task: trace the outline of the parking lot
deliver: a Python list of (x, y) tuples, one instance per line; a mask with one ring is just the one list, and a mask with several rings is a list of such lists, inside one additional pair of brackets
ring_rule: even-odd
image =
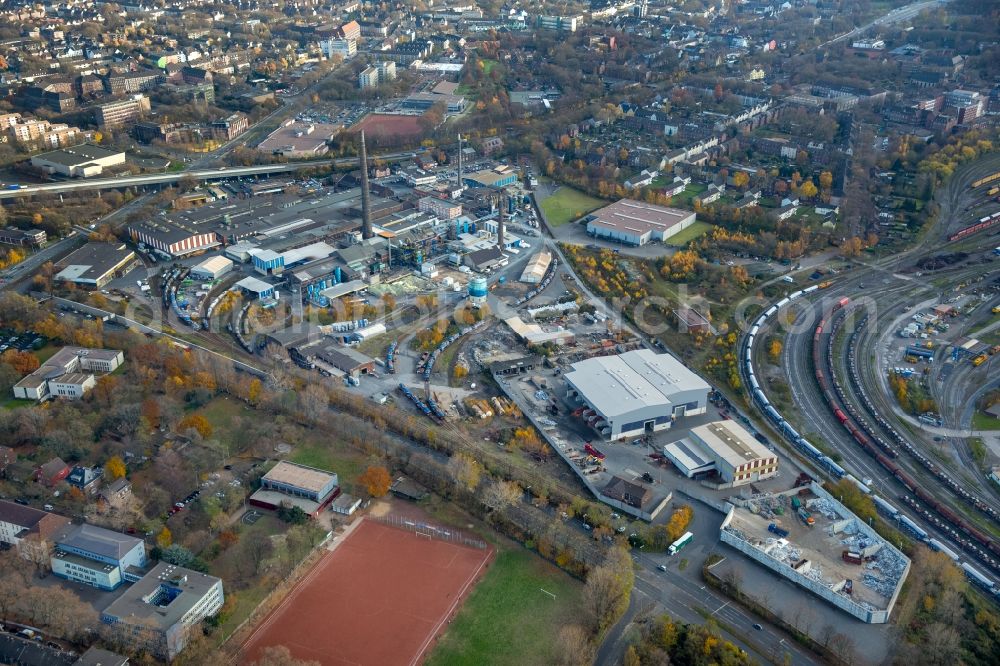
[(19, 351), (36, 351), (45, 346), (47, 339), (33, 331), (27, 331), (23, 333), (19, 333), (11, 329), (0, 329), (0, 353), (13, 349)]

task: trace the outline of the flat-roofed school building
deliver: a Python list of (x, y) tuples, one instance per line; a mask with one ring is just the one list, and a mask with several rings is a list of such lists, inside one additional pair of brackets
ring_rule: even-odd
[(267, 509), (277, 509), (283, 505), (296, 506), (311, 516), (315, 516), (331, 502), (340, 492), (337, 474), (319, 469), (286, 461), (281, 461), (261, 478), (261, 488), (251, 496), (250, 501), (252, 505)]

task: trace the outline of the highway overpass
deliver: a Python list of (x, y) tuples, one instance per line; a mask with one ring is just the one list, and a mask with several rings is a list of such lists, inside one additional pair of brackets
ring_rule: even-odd
[[(202, 181), (292, 172), (307, 168), (337, 166), (357, 166), (359, 158), (353, 157), (328, 159), (244, 167), (224, 167), (132, 176), (119, 176), (107, 178), (75, 179), (43, 184), (20, 185), (19, 189), (0, 189), (0, 199), (30, 196), (40, 194), (54, 194), (78, 191), (89, 191), (174, 183), (186, 178)], [(413, 157), (415, 152), (399, 152), (369, 157), (378, 160), (393, 161)]]

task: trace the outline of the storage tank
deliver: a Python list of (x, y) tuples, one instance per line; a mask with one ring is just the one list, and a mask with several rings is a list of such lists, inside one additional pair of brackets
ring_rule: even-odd
[(470, 280), (468, 288), (468, 294), (470, 299), (473, 304), (480, 304), (485, 302), (488, 292), (488, 286), (486, 278), (477, 276)]

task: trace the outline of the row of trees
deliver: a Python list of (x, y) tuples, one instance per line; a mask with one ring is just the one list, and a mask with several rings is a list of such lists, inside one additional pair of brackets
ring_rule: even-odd
[(20, 622), (40, 629), (73, 642), (82, 641), (90, 636), (97, 626), (98, 615), (91, 605), (81, 600), (73, 591), (61, 586), (39, 586), (33, 577), (33, 569), (25, 566), (16, 549), (0, 552), (0, 616), (9, 621)]
[(740, 648), (728, 640), (723, 639), (717, 625), (712, 620), (704, 625), (683, 624), (679, 623), (666, 614), (643, 617), (636, 623), (639, 628), (639, 638), (627, 648), (623, 662), (624, 666), (640, 666), (666, 664), (681, 666), (749, 666), (755, 662)]

